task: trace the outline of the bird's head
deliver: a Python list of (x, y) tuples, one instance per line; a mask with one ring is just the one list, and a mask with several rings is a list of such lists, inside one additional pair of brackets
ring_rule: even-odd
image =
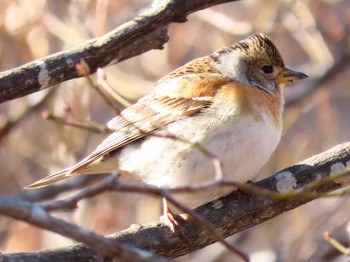
[(276, 47), (268, 37), (265, 34), (259, 33), (257, 34), (253, 34), (234, 45), (225, 48), (212, 54), (211, 56), (217, 64), (217, 68), (227, 77), (253, 87), (256, 87), (272, 94), (280, 90), (278, 85), (293, 82), (307, 77), (306, 74), (291, 69), (285, 66), (283, 59)]

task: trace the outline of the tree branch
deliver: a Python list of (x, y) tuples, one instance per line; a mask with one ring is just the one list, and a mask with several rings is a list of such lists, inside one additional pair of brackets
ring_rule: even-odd
[(10, 217), (28, 222), (39, 227), (68, 237), (79, 242), (83, 242), (95, 250), (98, 250), (99, 255), (95, 256), (100, 258), (101, 254), (112, 257), (116, 256), (124, 261), (142, 261), (147, 262), (154, 261), (164, 262), (168, 261), (149, 252), (144, 251), (132, 246), (126, 245), (119, 241), (118, 242), (99, 235), (93, 232), (79, 227), (54, 217), (42, 209), (39, 205), (31, 204), (23, 201), (19, 201), (12, 197), (5, 196), (0, 198), (0, 213), (5, 214)]
[[(285, 212), (309, 202), (325, 193), (344, 187), (349, 182), (348, 176), (324, 183), (319, 183), (317, 187), (306, 187), (313, 181), (327, 178), (330, 176), (349, 169), (350, 165), (350, 141), (332, 148), (327, 151), (285, 169), (255, 184), (264, 189), (283, 193), (298, 189), (302, 192), (311, 192), (316, 194), (301, 194), (297, 197), (283, 200), (275, 200), (241, 192), (235, 192), (225, 197), (199, 207), (195, 211), (214, 225), (221, 234), (226, 237), (263, 222)], [(192, 252), (215, 242), (211, 235), (205, 232), (195, 222), (187, 222), (182, 225), (182, 230), (185, 234), (186, 239), (177, 234), (172, 234), (167, 225), (161, 222), (155, 222), (145, 226), (135, 225), (124, 231), (111, 235), (109, 239), (125, 245), (139, 248), (163, 256), (174, 258)], [(3, 254), (3, 261), (38, 261), (42, 260), (49, 261), (101, 261), (101, 256), (90, 248), (79, 244), (60, 249), (42, 251), (33, 253), (23, 253)], [(13, 202), (4, 209), (4, 201), (0, 201), (0, 213), (8, 216), (27, 221), (28, 216), (33, 215), (27, 207), (21, 217), (8, 210), (14, 209), (18, 203)], [(103, 261), (113, 261), (105, 256)]]
[(83, 60), (86, 62), (90, 70), (90, 74), (94, 73), (98, 68), (117, 63), (148, 51), (152, 49), (162, 49), (164, 44), (168, 41), (167, 30), (167, 26), (174, 22), (178, 23), (186, 21), (186, 17), (193, 12), (223, 3), (232, 2), (238, 0), (163, 0), (156, 6), (130, 21), (125, 23), (114, 30), (98, 38), (87, 41), (73, 49), (55, 54), (29, 63), (19, 67), (0, 73), (0, 103), (30, 94), (71, 79), (80, 77), (75, 68), (76, 64)]

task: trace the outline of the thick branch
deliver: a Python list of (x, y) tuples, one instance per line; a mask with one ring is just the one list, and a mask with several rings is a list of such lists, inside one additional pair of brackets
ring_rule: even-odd
[[(273, 200), (241, 192), (235, 192), (230, 195), (197, 208), (195, 211), (215, 226), (222, 235), (229, 236), (265, 221), (287, 211), (302, 205), (313, 200), (318, 195), (314, 195), (282, 200)], [(132, 226), (127, 230), (115, 234), (110, 237), (123, 243), (156, 253), (156, 254), (172, 258), (189, 253), (215, 242), (210, 236), (194, 223), (190, 222), (182, 224), (182, 231), (186, 234), (186, 239), (176, 234), (172, 234), (167, 226), (161, 222), (157, 222), (144, 226)], [(333, 174), (340, 172), (350, 166), (350, 143), (345, 143), (285, 169), (266, 179), (260, 181), (255, 185), (269, 190), (283, 192), (298, 188), (302, 188), (306, 185), (315, 180), (328, 177)], [(29, 253), (3, 254), (3, 261), (42, 261), (96, 261), (102, 258), (94, 251), (81, 245), (75, 245), (67, 248)], [(344, 186), (343, 182), (339, 179), (335, 182), (321, 183), (312, 192), (320, 193), (331, 192)], [(103, 261), (112, 261), (105, 257)]]
[(0, 73), (0, 103), (30, 94), (65, 81), (79, 77), (74, 65), (83, 59), (88, 65), (90, 69), (90, 73), (94, 73), (98, 68), (117, 63), (148, 51), (152, 49), (162, 49), (164, 44), (168, 41), (167, 30), (167, 26), (174, 22), (182, 22), (186, 21), (186, 17), (193, 12), (215, 5), (228, 2), (236, 1), (238, 0), (164, 0), (157, 6), (101, 37), (87, 41), (73, 49), (55, 54), (32, 62), (11, 70)]

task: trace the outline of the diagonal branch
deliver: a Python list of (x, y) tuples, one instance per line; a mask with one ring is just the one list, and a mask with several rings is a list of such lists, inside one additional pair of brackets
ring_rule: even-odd
[[(345, 187), (349, 176), (326, 183), (319, 183), (317, 187), (313, 186), (313, 192), (320, 193), (306, 197), (302, 194), (298, 197), (282, 200), (275, 200), (241, 192), (235, 192), (225, 197), (197, 208), (195, 211), (214, 225), (221, 234), (226, 237), (263, 222), (285, 212), (309, 202), (325, 193)], [(168, 227), (163, 222), (155, 222), (144, 226), (131, 226), (128, 230), (111, 235), (110, 239), (117, 240), (126, 245), (131, 245), (138, 248), (150, 251), (159, 255), (174, 258), (192, 252), (215, 242), (211, 235), (205, 232), (194, 222), (183, 223), (182, 231), (186, 234), (186, 239), (170, 232)], [(327, 151), (285, 169), (255, 184), (268, 190), (284, 193), (299, 188), (306, 188), (310, 191), (310, 182), (328, 177), (348, 169), (350, 165), (350, 141), (332, 148)], [(16, 259), (23, 261), (31, 261), (39, 256), (48, 261), (54, 261), (58, 258), (67, 261), (82, 261), (79, 256), (84, 255), (84, 260), (97, 261), (98, 253), (82, 245), (75, 245), (62, 249), (42, 251), (34, 253), (3, 254), (4, 261), (17, 261)], [(0, 200), (0, 212), (5, 215), (13, 217), (12, 215), (4, 211), (3, 202)], [(141, 192), (138, 187), (130, 188), (128, 192)], [(24, 217), (15, 217), (27, 221)], [(104, 261), (112, 261), (106, 257)]]
[(0, 103), (30, 94), (68, 80), (80, 77), (76, 71), (75, 65), (83, 59), (87, 64), (92, 75), (98, 68), (117, 63), (146, 52), (152, 49), (162, 49), (164, 44), (169, 40), (167, 33), (167, 26), (173, 23), (185, 22), (188, 15), (199, 10), (223, 3), (232, 2), (237, 0), (166, 0), (158, 2), (162, 4), (160, 4), (154, 7), (130, 21), (125, 23), (114, 30), (100, 37), (85, 42), (73, 49), (54, 54), (13, 69), (0, 73)]
[[(142, 261), (146, 262), (153, 261), (165, 262), (169, 260), (157, 256), (149, 252), (141, 250), (137, 248), (106, 238), (95, 233), (64, 221), (54, 217), (47, 213), (38, 205), (33, 205), (23, 201), (19, 201), (12, 197), (5, 196), (0, 198), (0, 213), (6, 214), (8, 216), (19, 220), (23, 220), (40, 227), (65, 236), (77, 241), (84, 242), (84, 243), (105, 256), (118, 257), (124, 261)], [(99, 255), (95, 257), (101, 257)]]

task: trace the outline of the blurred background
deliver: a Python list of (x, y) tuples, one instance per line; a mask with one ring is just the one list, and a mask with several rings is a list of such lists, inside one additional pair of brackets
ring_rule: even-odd
[[(243, 38), (253, 32), (265, 32), (270, 36), (280, 51), (287, 65), (308, 74), (310, 78), (285, 89), (286, 110), (284, 116), (284, 136), (273, 157), (260, 173), (257, 179), (268, 176), (281, 169), (350, 139), (350, 0), (248, 0), (240, 2), (221, 5), (189, 15), (187, 23), (171, 25), (169, 33), (170, 40), (163, 50), (152, 51), (105, 69), (108, 82), (132, 102), (148, 92), (157, 80), (174, 69), (195, 58), (203, 56)], [(103, 125), (116, 114), (96, 93), (83, 78), (66, 82), (56, 87), (0, 105), (0, 160), (1, 172), (0, 195), (19, 195), (23, 187), (46, 175), (72, 164), (87, 154), (103, 139), (103, 135), (62, 125), (41, 117), (44, 112), (76, 121), (89, 119)], [(146, 10), (152, 4), (149, 0), (60, 0), (0, 0), (0, 72), (45, 56), (74, 47), (84, 41), (104, 34)], [(228, 240), (252, 255), (253, 261), (350, 261), (337, 254), (323, 238), (323, 231), (329, 230), (346, 245), (350, 246), (345, 228), (350, 219), (348, 197), (338, 198), (317, 200), (232, 237)], [(158, 220), (161, 209), (157, 200), (132, 194), (107, 193), (91, 199), (82, 201), (75, 212), (61, 212), (56, 215), (102, 234), (107, 234), (125, 229), (133, 223), (145, 223)], [(23, 223), (0, 217), (0, 249), (4, 252), (23, 252), (69, 245), (72, 241)], [(177, 261), (233, 261), (232, 254), (220, 245), (216, 244), (179, 259)], [(69, 192), (58, 196), (62, 198), (73, 193)]]

